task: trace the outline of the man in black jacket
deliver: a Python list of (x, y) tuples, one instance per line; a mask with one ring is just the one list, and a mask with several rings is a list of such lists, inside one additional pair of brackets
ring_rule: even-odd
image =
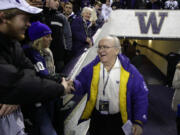
[(26, 58), (20, 45), (18, 42), (24, 38), (25, 31), (30, 24), (29, 21), (29, 14), (35, 14), (39, 13), (43, 10), (41, 9), (30, 6), (25, 0), (1, 0), (0, 3), (0, 116), (3, 116), (9, 114), (18, 108), (17, 107), (16, 104), (24, 104), (35, 103), (48, 100), (62, 95), (70, 92), (70, 88), (69, 88), (67, 83), (63, 77), (62, 82), (63, 83), (59, 84), (50, 80), (37, 77), (34, 68), (32, 64), (28, 58)]
[(50, 47), (51, 50), (53, 54), (56, 70), (56, 72), (61, 73), (65, 65), (66, 53), (66, 51), (70, 51), (72, 46), (72, 37), (71, 28), (69, 23), (66, 17), (62, 14), (57, 11), (59, 6), (59, 0), (45, 0), (43, 11), (43, 19), (42, 21), (48, 25), (51, 28), (52, 32), (52, 41)]

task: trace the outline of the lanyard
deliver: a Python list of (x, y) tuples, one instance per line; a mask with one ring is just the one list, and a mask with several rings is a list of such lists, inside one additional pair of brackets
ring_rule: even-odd
[(105, 90), (109, 79), (109, 75), (111, 70), (110, 70), (107, 78), (104, 84), (105, 74), (105, 70), (103, 65), (103, 85), (104, 83), (103, 90), (103, 95), (105, 95)]

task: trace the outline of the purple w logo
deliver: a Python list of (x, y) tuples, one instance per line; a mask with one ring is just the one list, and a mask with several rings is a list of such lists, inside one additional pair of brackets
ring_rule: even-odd
[(153, 34), (159, 34), (163, 23), (166, 16), (167, 18), (168, 14), (167, 12), (161, 12), (159, 13), (160, 21), (158, 25), (157, 20), (157, 18), (155, 14), (155, 12), (151, 12), (149, 16), (149, 19), (147, 20), (147, 24), (145, 24), (145, 16), (147, 16), (147, 13), (145, 12), (136, 12), (135, 15), (136, 16), (138, 17), (140, 28), (142, 34), (147, 34), (149, 30), (150, 25), (152, 26), (152, 30)]

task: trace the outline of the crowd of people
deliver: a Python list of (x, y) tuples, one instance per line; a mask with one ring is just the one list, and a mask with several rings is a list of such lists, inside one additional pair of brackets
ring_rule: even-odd
[(159, 9), (179, 9), (178, 1), (174, 0), (161, 1), (159, 0), (142, 1), (132, 0), (103, 0), (99, 1), (91, 0), (22, 0), (1, 0), (0, 4), (0, 82), (0, 132), (4, 135), (24, 135), (26, 134), (23, 116), (25, 117), (27, 112), (32, 112), (29, 118), (33, 124), (30, 135), (59, 135), (63, 133), (58, 128), (56, 118), (56, 111), (61, 109), (62, 101), (61, 97), (66, 94), (72, 93), (78, 96), (88, 93), (88, 100), (80, 120), (81, 121), (91, 118), (89, 134), (93, 135), (100, 134), (109, 135), (114, 132), (124, 135), (123, 131), (120, 127), (129, 120), (133, 123), (132, 130), (132, 135), (142, 135), (143, 129), (143, 124), (147, 121), (148, 95), (148, 90), (145, 82), (143, 78), (136, 68), (132, 65), (127, 57), (122, 55), (120, 41), (115, 37), (109, 36), (102, 38), (99, 42), (97, 49), (98, 56), (86, 66), (82, 70), (78, 76), (73, 80), (67, 80), (61, 73), (72, 58), (78, 56), (84, 52), (86, 48), (91, 48), (93, 45), (93, 36), (102, 25), (108, 21), (108, 18), (112, 10), (121, 9), (138, 9), (142, 4), (144, 8)]

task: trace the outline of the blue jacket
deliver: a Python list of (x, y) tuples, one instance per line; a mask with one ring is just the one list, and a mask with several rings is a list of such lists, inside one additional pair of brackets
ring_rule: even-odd
[[(119, 54), (118, 57), (122, 66), (121, 65), (120, 86), (120, 111), (123, 122), (124, 124), (128, 119), (135, 123), (141, 124), (142, 125), (147, 119), (148, 99), (148, 90), (143, 78), (139, 72), (137, 70), (131, 63), (130, 65), (129, 59), (123, 55)], [(86, 93), (88, 93), (88, 100), (85, 108), (83, 113), (81, 117), (82, 121), (83, 119), (87, 119), (90, 117), (93, 110), (96, 104), (96, 102), (98, 91), (98, 85), (100, 70), (100, 60), (98, 56), (91, 62), (91, 63), (84, 67), (80, 73), (76, 78), (74, 81), (74, 85), (76, 90), (76, 94), (78, 95), (82, 95)]]

